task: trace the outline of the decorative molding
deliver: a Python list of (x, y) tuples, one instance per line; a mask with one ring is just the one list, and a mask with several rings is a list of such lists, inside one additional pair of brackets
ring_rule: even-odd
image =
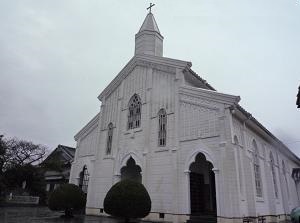
[(194, 94), (190, 94), (186, 92), (181, 92), (179, 98), (180, 96), (180, 101), (191, 104), (193, 104), (209, 108), (210, 109), (214, 109), (219, 110), (220, 108), (220, 107), (219, 103), (217, 103), (208, 99), (203, 99), (205, 98), (195, 96)]
[(215, 136), (201, 137), (186, 139), (180, 139), (179, 142), (184, 142), (193, 141), (201, 139), (201, 140), (206, 139), (219, 137), (221, 135), (217, 135)]
[[(206, 100), (196, 99), (198, 100), (196, 100), (180, 99), (180, 103), (181, 102), (193, 105), (200, 106), (198, 107), (203, 107), (209, 109), (218, 111), (220, 110), (215, 103), (215, 106), (208, 105), (206, 102)], [(191, 97), (190, 99), (192, 99)]]
[[(142, 154), (135, 151), (130, 150), (130, 152), (128, 149), (124, 149), (122, 150), (118, 150), (120, 151), (117, 157), (115, 164), (116, 165), (115, 170), (116, 168), (115, 174), (120, 174), (121, 168), (124, 166), (126, 166), (126, 164), (129, 158), (132, 157), (135, 161), (136, 165), (140, 166), (140, 167), (143, 172)], [(141, 173), (142, 175), (142, 172)]]
[(207, 151), (209, 150), (199, 148), (195, 148), (192, 152), (189, 153), (185, 162), (184, 166), (185, 172), (187, 169), (188, 171), (190, 166), (194, 161), (195, 163), (196, 156), (200, 153), (202, 153), (205, 157), (206, 161), (210, 162), (213, 166), (213, 168), (218, 169), (217, 166), (217, 161), (216, 163), (215, 159), (212, 154), (209, 154), (211, 153)]
[(192, 67), (190, 62), (177, 60), (164, 57), (153, 56), (149, 55), (135, 55), (125, 66), (118, 74), (110, 83), (101, 93), (97, 98), (101, 101), (106, 97), (120, 85), (120, 84), (133, 69), (137, 66), (152, 67), (150, 68), (173, 74), (175, 75), (176, 73), (176, 68), (180, 68), (183, 69)]
[(105, 159), (109, 159), (114, 160), (116, 158), (110, 155), (106, 155), (102, 158), (105, 160)]
[(144, 130), (140, 127), (137, 128), (125, 130), (123, 134), (126, 135), (132, 135), (133, 134), (134, 135), (136, 133), (141, 132)]
[(163, 149), (157, 149), (153, 152), (157, 153), (162, 152), (166, 152), (170, 150), (166, 148)]
[(232, 105), (236, 104), (240, 101), (240, 97), (238, 96), (231, 95), (217, 92), (212, 90), (208, 90), (206, 89), (188, 86), (181, 86), (178, 93), (183, 94), (190, 96), (192, 96), (196, 98), (204, 98), (209, 100), (210, 101), (226, 104)]
[(143, 66), (143, 67), (147, 67), (147, 68), (149, 67), (155, 70), (162, 71), (167, 73), (174, 74), (176, 73), (176, 68), (172, 67), (168, 65), (164, 65), (152, 62), (141, 60), (137, 60), (136, 65)]

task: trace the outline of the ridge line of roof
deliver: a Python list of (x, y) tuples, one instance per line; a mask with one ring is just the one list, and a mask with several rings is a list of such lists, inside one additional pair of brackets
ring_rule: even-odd
[(101, 112), (102, 111), (98, 112), (86, 125), (83, 125), (85, 126), (81, 128), (74, 137), (75, 141), (77, 141), (77, 140), (79, 136), (79, 135), (83, 134), (86, 130), (87, 129), (88, 129), (92, 126), (94, 125), (97, 120), (97, 119), (99, 116)]
[(210, 90), (218, 92), (217, 91), (217, 90), (209, 84), (206, 80), (202, 78), (194, 71), (190, 68), (189, 70), (193, 76), (194, 76), (207, 86)]
[(291, 155), (300, 163), (300, 158), (294, 153), (280, 140), (273, 134), (264, 126), (250, 113), (240, 105), (238, 104), (236, 104), (236, 106), (248, 119), (252, 121), (260, 128), (265, 132), (280, 146), (284, 148)]

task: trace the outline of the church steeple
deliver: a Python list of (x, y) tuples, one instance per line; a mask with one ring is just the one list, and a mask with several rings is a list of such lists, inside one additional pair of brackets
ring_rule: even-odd
[(135, 54), (142, 54), (158, 56), (163, 56), (163, 36), (161, 35), (158, 27), (154, 17), (150, 9), (150, 11), (147, 15), (139, 31), (135, 36)]

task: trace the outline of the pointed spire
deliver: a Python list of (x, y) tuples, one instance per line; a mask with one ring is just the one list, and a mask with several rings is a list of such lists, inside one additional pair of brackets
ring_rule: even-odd
[(139, 31), (135, 36), (135, 54), (143, 54), (159, 56), (163, 56), (163, 37), (160, 32), (157, 24), (155, 20), (154, 15), (150, 12), (149, 12), (146, 17)]
[(152, 13), (150, 12), (149, 12), (146, 17), (139, 31), (140, 32), (144, 31), (145, 30), (158, 32), (160, 35), (160, 32), (154, 17)]

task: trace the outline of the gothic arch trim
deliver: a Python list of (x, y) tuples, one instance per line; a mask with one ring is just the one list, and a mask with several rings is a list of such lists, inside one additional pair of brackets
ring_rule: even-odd
[(190, 165), (194, 162), (195, 162), (196, 156), (200, 153), (201, 153), (205, 156), (206, 160), (212, 164), (214, 169), (217, 170), (218, 170), (214, 157), (206, 150), (199, 148), (200, 149), (196, 149), (188, 155), (184, 166), (184, 172), (189, 172)]
[(134, 152), (130, 152), (128, 153), (122, 157), (120, 157), (117, 168), (116, 169), (115, 175), (116, 175), (120, 176), (121, 174), (121, 168), (127, 165), (127, 162), (130, 158), (131, 157), (133, 158), (136, 164), (136, 165), (140, 166), (141, 170), (142, 170), (141, 173), (142, 175), (143, 167), (142, 162), (138, 155)]
[(217, 215), (219, 215), (220, 211), (220, 207), (219, 200), (220, 195), (218, 183), (219, 177), (219, 172), (218, 165), (217, 165), (215, 157), (206, 149), (202, 148), (197, 148), (190, 152), (187, 157), (184, 166), (184, 171), (185, 179), (184, 190), (186, 194), (186, 198), (184, 200), (185, 211), (187, 214), (191, 214), (191, 210), (190, 183), (190, 166), (194, 161), (195, 163), (196, 156), (200, 153), (201, 153), (205, 156), (206, 160), (206, 161), (210, 162), (213, 166), (212, 170), (215, 174), (216, 204), (217, 208), (216, 206)]

